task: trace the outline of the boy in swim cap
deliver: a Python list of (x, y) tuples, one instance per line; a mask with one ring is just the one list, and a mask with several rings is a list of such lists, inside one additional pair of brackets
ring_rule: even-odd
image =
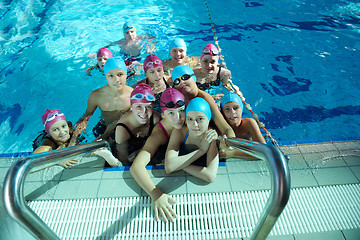
[[(265, 140), (261, 133), (259, 126), (253, 118), (246, 118), (242, 119), (243, 104), (241, 98), (235, 93), (231, 92), (227, 92), (222, 98), (220, 104), (221, 110), (226, 120), (230, 125), (234, 131), (237, 138), (241, 138), (250, 140), (266, 144)], [(221, 157), (227, 158), (232, 157), (241, 157), (245, 155), (241, 151), (233, 150), (226, 151), (222, 150), (220, 153)]]
[(138, 154), (133, 163), (130, 169), (130, 171), (136, 181), (151, 197), (153, 202), (156, 220), (161, 216), (166, 223), (168, 219), (172, 221), (176, 215), (170, 205), (175, 203), (175, 200), (160, 190), (152, 181), (146, 167), (154, 157), (157, 160), (163, 160), (165, 156), (165, 152), (167, 144), (174, 129), (181, 129), (185, 119), (185, 98), (179, 91), (173, 88), (168, 88), (162, 93), (160, 101), (162, 119), (154, 128), (150, 136), (147, 140), (144, 146)]
[[(130, 107), (130, 95), (133, 89), (126, 85), (127, 73), (126, 75), (127, 70), (123, 59), (119, 57), (114, 57), (107, 60), (104, 66), (104, 73), (107, 80), (108, 84), (100, 88), (95, 90), (90, 94), (87, 107), (85, 112), (75, 125), (78, 132), (85, 132), (89, 119), (98, 107), (101, 111), (101, 119), (93, 130), (95, 137), (98, 137), (105, 132), (106, 128), (112, 124), (112, 128), (114, 128), (116, 122)], [(113, 129), (109, 129), (108, 133), (111, 133)], [(103, 136), (104, 140), (109, 136)]]
[(145, 143), (146, 140), (150, 135), (155, 125), (160, 119), (160, 115), (156, 112), (153, 111), (153, 105), (155, 98), (153, 93), (148, 85), (141, 83), (135, 87), (130, 96), (131, 107), (129, 111), (124, 114), (117, 123), (115, 129), (116, 154), (118, 158), (124, 166), (131, 165), (137, 153)]
[[(217, 65), (219, 65), (219, 52), (215, 45), (211, 44), (207, 44), (203, 49), (201, 53), (200, 60), (200, 67), (193, 70), (197, 78), (196, 85), (197, 83), (198, 88), (209, 93), (210, 93), (214, 90), (213, 88), (221, 85), (230, 91), (233, 91), (229, 82), (231, 77), (231, 72), (227, 69)], [(220, 99), (223, 95), (223, 93), (219, 93), (212, 95), (215, 100)], [(240, 90), (234, 85), (236, 87), (236, 91)], [(239, 92), (241, 95), (242, 96), (241, 92)]]
[(185, 65), (190, 67), (193, 68), (197, 67), (199, 64), (199, 58), (197, 57), (191, 57), (187, 56), (187, 48), (186, 44), (184, 40), (180, 38), (175, 38), (170, 42), (169, 47), (169, 53), (171, 58), (164, 61), (164, 71), (166, 75), (170, 76), (173, 69), (174, 68), (179, 65)]
[(92, 76), (91, 73), (91, 72), (93, 69), (97, 69), (101, 72), (104, 72), (104, 67), (105, 63), (108, 58), (113, 57), (113, 56), (112, 52), (108, 49), (104, 47), (102, 49), (101, 47), (97, 53), (97, 63), (96, 65), (91, 67), (86, 70), (88, 76)]
[(172, 132), (166, 153), (165, 160), (165, 170), (168, 174), (179, 170), (183, 170), (188, 173), (207, 182), (213, 182), (216, 177), (219, 163), (218, 149), (216, 144), (218, 136), (217, 132), (213, 129), (208, 128), (212, 116), (210, 106), (205, 99), (197, 97), (189, 101), (186, 107), (186, 126), (184, 126), (180, 129), (176, 129)]
[(196, 77), (193, 70), (189, 67), (184, 65), (180, 65), (175, 67), (172, 73), (172, 80), (175, 88), (181, 92), (185, 97), (185, 101), (188, 102), (193, 98), (200, 97), (207, 101), (211, 109), (212, 115), (212, 119), (217, 129), (221, 135), (225, 135), (229, 137), (235, 137), (235, 134), (233, 130), (230, 126), (226, 121), (220, 111), (215, 101), (210, 94), (206, 93), (206, 92), (199, 89), (196, 84)]
[(170, 88), (170, 84), (169, 81), (170, 77), (168, 76), (164, 76), (163, 65), (162, 61), (156, 56), (156, 55), (153, 54), (146, 56), (143, 66), (146, 78), (134, 84), (133, 87), (134, 87), (140, 83), (144, 83), (149, 85), (151, 88), (154, 94), (156, 99), (154, 103), (154, 108), (157, 112), (161, 113), (160, 104), (160, 98), (162, 93), (165, 89)]

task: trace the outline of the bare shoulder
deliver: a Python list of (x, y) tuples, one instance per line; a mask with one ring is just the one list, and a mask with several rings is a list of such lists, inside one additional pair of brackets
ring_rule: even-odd
[(154, 111), (153, 116), (155, 125), (157, 123), (161, 120), (161, 115), (156, 111)]
[(258, 128), (258, 126), (256, 120), (252, 118), (245, 118), (243, 119), (242, 120), (242, 121), (244, 125), (245, 126), (247, 127), (245, 128)]

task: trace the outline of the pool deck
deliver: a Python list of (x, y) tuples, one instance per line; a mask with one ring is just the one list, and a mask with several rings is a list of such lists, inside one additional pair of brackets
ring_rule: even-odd
[[(56, 166), (30, 175), (26, 178), (25, 187), (25, 195), (27, 200), (31, 201), (38, 200), (96, 198), (129, 197), (147, 196), (133, 178), (128, 170), (114, 168), (103, 170), (104, 160), (93, 156), (81, 158), (79, 165), (71, 169), (66, 169)], [(290, 157), (289, 164), (292, 188), (314, 187), (360, 183), (360, 141), (346, 141), (342, 142), (334, 142), (281, 146), (281, 150)], [(149, 170), (150, 175), (157, 186), (165, 192), (171, 195), (199, 193), (228, 192), (266, 190), (271, 188), (271, 179), (265, 161), (247, 161), (230, 159), (219, 167), (217, 177), (213, 183), (208, 184), (203, 181), (189, 175), (182, 171), (167, 175), (163, 168), (158, 169), (154, 168)], [(270, 236), (268, 239), (352, 239), (360, 239), (360, 229), (345, 230), (276, 236)], [(0, 182), (2, 187), (4, 178), (7, 171), (16, 158), (0, 158)]]

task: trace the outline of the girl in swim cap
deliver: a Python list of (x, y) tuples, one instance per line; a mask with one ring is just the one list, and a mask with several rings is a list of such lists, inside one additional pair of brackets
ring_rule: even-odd
[[(200, 59), (200, 63), (201, 67), (194, 69), (194, 72), (197, 78), (197, 82), (196, 83), (199, 89), (211, 93), (214, 88), (221, 85), (229, 90), (232, 89), (229, 82), (231, 77), (231, 72), (227, 69), (219, 66), (219, 52), (215, 45), (211, 44), (207, 44), (203, 49), (201, 53)], [(224, 95), (221, 93), (212, 95), (214, 99), (219, 99)]]
[(101, 72), (104, 72), (104, 66), (107, 59), (113, 56), (112, 52), (108, 49), (104, 47), (103, 47), (99, 49), (97, 53), (97, 63), (95, 66), (89, 67), (86, 71), (88, 76), (92, 76), (91, 73), (91, 72), (93, 69), (97, 69)]
[[(71, 121), (66, 121), (65, 115), (61, 111), (57, 109), (47, 109), (43, 115), (42, 120), (45, 132), (40, 134), (34, 141), (33, 146), (35, 150), (34, 150), (33, 154), (55, 150), (73, 146), (78, 144), (77, 134), (74, 134)], [(92, 153), (98, 155), (102, 157), (112, 166), (117, 166), (120, 162), (110, 154), (112, 153), (108, 150), (97, 150)], [(68, 168), (74, 166), (78, 163), (78, 159), (72, 159), (59, 163), (58, 165)]]
[[(45, 131), (36, 138), (33, 143), (34, 150), (33, 154), (55, 150), (76, 145), (77, 143), (77, 138), (73, 136), (72, 123), (67, 121), (64, 114), (60, 110), (56, 109), (47, 109), (42, 117), (42, 121)], [(69, 168), (77, 164), (78, 160), (72, 159), (57, 164), (65, 168)]]
[[(235, 133), (237, 138), (241, 138), (250, 140), (266, 144), (265, 140), (261, 133), (259, 126), (253, 118), (246, 118), (242, 119), (243, 104), (241, 98), (235, 93), (231, 92), (227, 92), (221, 99), (220, 104), (221, 110), (226, 120), (230, 125), (233, 129)], [(234, 149), (232, 150), (223, 150), (223, 148), (220, 152), (220, 156), (223, 158), (236, 157), (250, 156), (239, 151)]]
[(116, 156), (124, 166), (130, 165), (138, 152), (144, 145), (146, 140), (150, 135), (155, 125), (160, 119), (160, 115), (152, 110), (155, 99), (153, 92), (151, 90), (150, 86), (143, 83), (141, 83), (135, 87), (130, 96), (131, 109), (123, 115), (117, 123), (115, 128)]
[(187, 56), (187, 48), (186, 44), (184, 40), (180, 38), (175, 38), (170, 42), (169, 49), (170, 56), (171, 58), (164, 61), (164, 71), (166, 75), (170, 76), (172, 71), (176, 66), (181, 65), (185, 65), (190, 67), (193, 68), (197, 67), (199, 64), (199, 58), (197, 57), (191, 57)]
[(168, 146), (165, 158), (165, 170), (168, 174), (179, 170), (183, 170), (188, 173), (207, 182), (213, 182), (216, 176), (218, 168), (219, 160), (217, 144), (216, 143), (218, 136), (217, 132), (213, 129), (209, 129), (209, 122), (211, 119), (211, 110), (209, 104), (202, 98), (193, 98), (187, 105), (186, 110), (186, 126), (184, 126), (180, 129), (173, 130)]
[(155, 55), (153, 54), (146, 56), (143, 66), (146, 78), (133, 85), (133, 87), (134, 87), (140, 83), (144, 83), (150, 86), (155, 96), (154, 108), (157, 112), (161, 113), (160, 105), (160, 101), (161, 93), (166, 89), (170, 87), (170, 85), (168, 82), (170, 78), (169, 76), (164, 76), (163, 66), (162, 61)]
[(131, 172), (138, 184), (151, 196), (154, 207), (156, 220), (160, 215), (166, 223), (167, 219), (172, 221), (175, 216), (173, 209), (171, 208), (171, 204), (175, 203), (175, 200), (157, 188), (151, 179), (149, 174), (146, 169), (146, 165), (150, 163), (160, 163), (164, 158), (167, 144), (172, 133), (175, 129), (181, 129), (185, 119), (185, 100), (183, 95), (175, 89), (171, 88), (168, 88), (162, 93), (160, 101), (162, 115), (162, 119), (154, 128), (151, 135), (147, 140), (144, 146), (135, 159), (130, 169)]
[(172, 79), (174, 88), (180, 91), (185, 97), (185, 102), (189, 102), (192, 98), (200, 97), (207, 101), (211, 109), (212, 115), (212, 119), (217, 129), (222, 135), (226, 135), (229, 137), (235, 137), (235, 134), (233, 130), (230, 126), (226, 121), (220, 111), (215, 101), (211, 95), (199, 89), (196, 84), (196, 77), (193, 70), (189, 66), (180, 65), (175, 67), (172, 73)]

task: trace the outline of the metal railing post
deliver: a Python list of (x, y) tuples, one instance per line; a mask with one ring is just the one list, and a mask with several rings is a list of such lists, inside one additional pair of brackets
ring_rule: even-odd
[(22, 226), (36, 237), (40, 239), (60, 239), (28, 206), (25, 201), (23, 188), (26, 176), (31, 170), (35, 171), (54, 165), (67, 159), (102, 147), (110, 148), (106, 141), (100, 141), (87, 144), (79, 145), (59, 150), (41, 153), (28, 156), (20, 159), (11, 166), (4, 180), (3, 197), (4, 206), (9, 215), (14, 219)]
[(263, 210), (252, 234), (250, 239), (261, 240), (266, 238), (275, 224), (278, 218), (287, 204), (290, 194), (290, 173), (286, 158), (282, 152), (278, 148), (271, 146), (242, 139), (230, 138), (224, 138), (227, 145), (237, 149), (250, 155), (263, 160), (266, 160), (269, 168), (270, 168), (271, 180), (271, 194)]

